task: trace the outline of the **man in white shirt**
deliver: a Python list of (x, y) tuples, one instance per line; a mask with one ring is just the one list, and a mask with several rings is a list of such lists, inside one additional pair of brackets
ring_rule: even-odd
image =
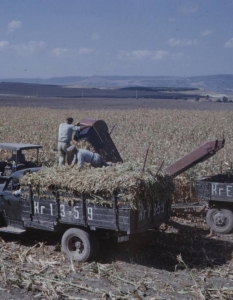
[(12, 191), (12, 195), (19, 196), (20, 196), (21, 192), (21, 188), (17, 189), (19, 190), (14, 190)]
[[(73, 118), (69, 117), (66, 119), (66, 123), (62, 123), (59, 125), (58, 142), (58, 148), (59, 166), (60, 166), (65, 164), (65, 160), (67, 152), (67, 148), (70, 147), (70, 143), (72, 139), (73, 132), (76, 131), (80, 131), (90, 126), (76, 126), (72, 124), (73, 122)], [(67, 163), (70, 164), (69, 157), (68, 155), (67, 158)]]

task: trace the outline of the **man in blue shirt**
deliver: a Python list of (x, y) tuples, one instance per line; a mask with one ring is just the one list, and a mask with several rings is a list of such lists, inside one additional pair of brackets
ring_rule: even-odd
[(109, 162), (105, 162), (100, 154), (91, 152), (91, 151), (84, 149), (78, 149), (73, 145), (69, 147), (68, 146), (67, 151), (68, 153), (73, 154), (73, 159), (71, 164), (71, 168), (74, 167), (75, 164), (78, 163), (78, 168), (81, 169), (84, 165), (85, 161), (87, 163), (90, 163), (92, 167), (97, 168), (99, 167), (115, 165), (114, 163)]
[[(73, 122), (73, 118), (69, 117), (67, 118), (66, 119), (66, 123), (62, 123), (59, 125), (58, 142), (58, 148), (59, 166), (60, 166), (65, 164), (65, 160), (67, 152), (67, 148), (70, 147), (70, 143), (72, 139), (73, 132), (76, 131), (80, 131), (86, 128), (91, 126), (76, 126), (72, 124)], [(68, 154), (67, 157), (67, 163), (70, 164), (70, 160)]]

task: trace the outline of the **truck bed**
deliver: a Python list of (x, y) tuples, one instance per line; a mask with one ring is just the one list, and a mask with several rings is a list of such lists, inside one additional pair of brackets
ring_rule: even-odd
[(22, 215), (25, 228), (35, 228), (54, 231), (58, 230), (63, 225), (67, 225), (88, 227), (93, 230), (99, 229), (103, 229), (121, 231), (128, 234), (132, 234), (140, 232), (144, 232), (148, 229), (160, 226), (164, 222), (166, 222), (170, 215), (170, 202), (155, 202), (150, 205), (143, 205), (141, 204), (137, 210), (135, 210), (126, 205), (117, 204), (121, 199), (114, 193), (109, 200), (109, 204), (102, 205), (97, 203), (89, 203), (85, 198), (84, 194), (77, 196), (75, 200), (72, 197), (72, 201), (62, 201), (60, 198), (50, 194), (48, 198), (39, 198), (35, 195), (30, 197), (30, 193), (26, 193), (22, 192), (21, 198), (22, 202)]
[(231, 174), (218, 174), (214, 176), (208, 177), (198, 180), (195, 181), (195, 186), (197, 197), (200, 198), (210, 201), (220, 201), (233, 202), (233, 175)]

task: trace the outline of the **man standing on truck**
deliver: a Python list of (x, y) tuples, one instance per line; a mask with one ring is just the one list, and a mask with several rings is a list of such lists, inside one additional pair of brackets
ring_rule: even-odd
[[(73, 118), (69, 117), (67, 119), (66, 117), (66, 122), (59, 125), (58, 142), (58, 148), (59, 166), (60, 166), (65, 164), (65, 160), (67, 152), (67, 148), (70, 147), (70, 141), (71, 143), (73, 131), (80, 131), (91, 126), (78, 126), (78, 124), (74, 125), (72, 124), (73, 122)], [(68, 155), (67, 159), (67, 163), (70, 164), (70, 160)]]
[(84, 149), (79, 149), (75, 146), (73, 145), (67, 148), (67, 152), (71, 155), (73, 155), (73, 159), (71, 164), (71, 168), (73, 168), (76, 163), (78, 163), (78, 167), (79, 169), (83, 168), (85, 162), (88, 163), (90, 163), (92, 167), (96, 168), (100, 168), (104, 166), (108, 166), (115, 165), (115, 163), (107, 162), (105, 162), (101, 155), (97, 153), (94, 153), (88, 150)]

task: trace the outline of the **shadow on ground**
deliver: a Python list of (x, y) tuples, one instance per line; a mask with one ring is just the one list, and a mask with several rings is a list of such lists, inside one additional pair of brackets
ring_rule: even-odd
[[(170, 271), (174, 271), (185, 266), (178, 263), (177, 256), (181, 254), (182, 259), (189, 268), (202, 269), (209, 267), (221, 266), (231, 259), (233, 248), (233, 244), (231, 240), (227, 241), (216, 236), (212, 237), (208, 237), (209, 229), (199, 228), (170, 221), (169, 226), (171, 230), (167, 229), (166, 231), (150, 230), (145, 234), (135, 235), (129, 242), (118, 243), (114, 240), (102, 240), (100, 244), (100, 250), (95, 260), (100, 263), (112, 263), (118, 261), (150, 267)], [(52, 232), (34, 231), (29, 231), (21, 235), (6, 234), (0, 233), (5, 242), (16, 242), (27, 247), (31, 247), (38, 243), (43, 243), (51, 247), (51, 251), (61, 251), (60, 246), (61, 234)]]
[(97, 258), (100, 262), (109, 263), (115, 260), (119, 260), (131, 263), (140, 264), (149, 267), (171, 271), (184, 266), (178, 263), (177, 256), (181, 254), (183, 260), (189, 268), (203, 269), (207, 267), (221, 266), (231, 259), (233, 248), (233, 243), (230, 241), (225, 241), (214, 238), (208, 238), (209, 230), (207, 229), (194, 228), (186, 225), (181, 225), (175, 222), (170, 222), (171, 226), (179, 228), (179, 232), (158, 232), (151, 230), (147, 234), (136, 236), (129, 242), (112, 244), (107, 242), (107, 241), (101, 245), (100, 253)]

